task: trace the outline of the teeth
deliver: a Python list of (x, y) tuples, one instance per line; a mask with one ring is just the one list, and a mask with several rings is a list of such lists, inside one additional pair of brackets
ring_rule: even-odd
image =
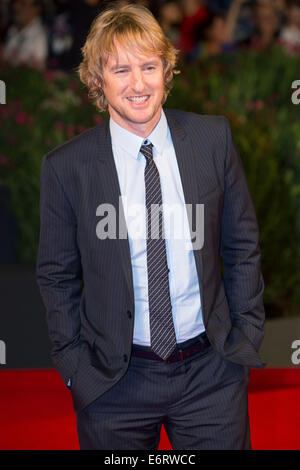
[(128, 97), (128, 100), (138, 103), (140, 103), (146, 101), (148, 98), (148, 94), (147, 96), (135, 97)]

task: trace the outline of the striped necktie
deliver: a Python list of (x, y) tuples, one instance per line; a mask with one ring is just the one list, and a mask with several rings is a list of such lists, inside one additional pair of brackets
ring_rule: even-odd
[(140, 151), (146, 158), (145, 177), (146, 204), (147, 216), (147, 260), (148, 282), (148, 292), (150, 319), (150, 325), (151, 347), (154, 352), (163, 359), (167, 359), (176, 347), (176, 338), (172, 314), (172, 310), (169, 287), (169, 271), (167, 263), (165, 240), (163, 236), (163, 228), (162, 197), (159, 173), (153, 159), (152, 146), (150, 142), (148, 145), (142, 144)]

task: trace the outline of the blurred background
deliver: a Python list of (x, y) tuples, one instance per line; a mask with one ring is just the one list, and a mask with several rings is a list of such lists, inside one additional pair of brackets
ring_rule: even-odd
[[(292, 360), (293, 342), (300, 339), (300, 108), (300, 94), (292, 83), (300, 79), (300, 0), (260, 0), (256, 1), (234, 0), (184, 0), (166, 1), (150, 0), (132, 2), (120, 1), (116, 3), (141, 3), (151, 10), (179, 52), (179, 75), (175, 76), (174, 84), (165, 106), (205, 114), (225, 115), (229, 119), (244, 166), (259, 221), (262, 256), (262, 269), (265, 281), (266, 333), (261, 355), (268, 367), (300, 367)], [(77, 76), (76, 69), (81, 60), (81, 50), (93, 19), (109, 2), (94, 0), (0, 0), (0, 79), (6, 83), (6, 104), (0, 104), (0, 339), (6, 346), (0, 369), (52, 367), (45, 312), (35, 279), (35, 266), (39, 233), (39, 174), (43, 154), (108, 117), (104, 114), (99, 114), (88, 100), (87, 93)]]

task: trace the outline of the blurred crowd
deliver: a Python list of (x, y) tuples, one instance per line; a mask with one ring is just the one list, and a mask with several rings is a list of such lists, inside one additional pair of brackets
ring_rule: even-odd
[(81, 50), (93, 19), (109, 4), (116, 3), (122, 5), (128, 3), (141, 4), (149, 8), (160, 23), (166, 34), (180, 52), (180, 59), (190, 64), (204, 57), (224, 54), (241, 49), (267, 50), (276, 44), (289, 55), (300, 55), (300, 0), (162, 0), (144, 0), (136, 1), (116, 0), (115, 2), (103, 0), (2, 0), (0, 6), (0, 58), (2, 62), (16, 65), (24, 64), (43, 69), (52, 69), (68, 71), (74, 71), (81, 61)]

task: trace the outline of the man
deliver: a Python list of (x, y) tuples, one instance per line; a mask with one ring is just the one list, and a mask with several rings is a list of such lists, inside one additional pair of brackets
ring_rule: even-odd
[[(262, 301), (263, 282), (260, 270), (257, 222), (239, 157), (232, 141), (229, 124), (224, 117), (204, 116), (161, 108), (170, 87), (175, 61), (175, 50), (146, 8), (130, 5), (117, 9), (110, 9), (101, 14), (94, 23), (84, 47), (80, 75), (98, 109), (108, 108), (110, 119), (44, 156), (41, 174), (41, 228), (37, 270), (37, 278), (46, 307), (50, 336), (53, 342), (53, 360), (64, 382), (70, 388), (77, 417), (77, 428), (81, 449), (154, 449), (158, 446), (161, 424), (165, 425), (173, 449), (249, 449), (250, 443), (247, 398), (247, 388), (250, 367), (263, 367), (257, 352), (263, 337), (264, 310)], [(173, 217), (168, 217), (168, 208), (176, 206)], [(219, 253), (222, 257), (224, 274), (222, 278)], [(204, 225), (200, 216), (204, 204)], [(182, 226), (188, 227), (180, 236)]]

